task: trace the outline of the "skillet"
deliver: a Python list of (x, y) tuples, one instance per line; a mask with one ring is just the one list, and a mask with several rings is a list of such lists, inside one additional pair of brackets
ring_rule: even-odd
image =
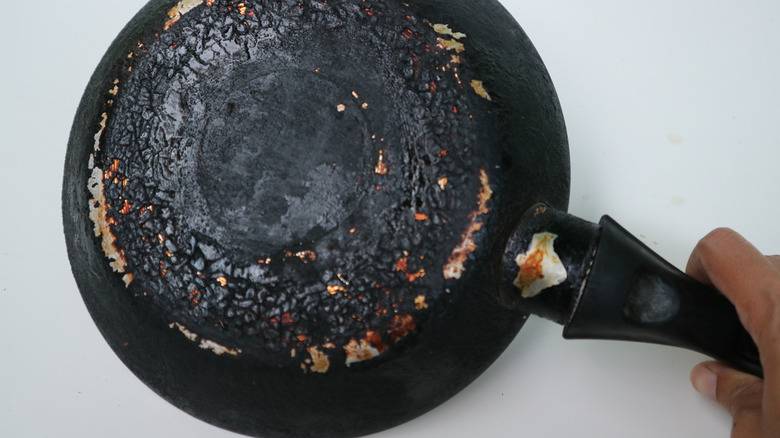
[[(607, 217), (598, 226), (566, 216), (569, 180), (565, 127), (553, 86), (535, 50), (512, 18), (496, 2), (155, 2), (149, 3), (118, 37), (92, 77), (74, 123), (66, 161), (63, 208), (69, 255), (83, 298), (103, 335), (122, 360), (154, 390), (184, 410), (219, 426), (257, 436), (351, 436), (384, 429), (419, 415), (455, 394), (483, 371), (508, 344), (532, 312), (566, 325), (566, 336), (626, 338), (680, 345), (706, 352), (759, 374), (758, 360), (727, 302), (715, 293), (699, 294), (697, 286), (658, 260)], [(539, 286), (537, 264), (527, 262), (548, 253), (566, 269), (566, 278), (554, 285)]]

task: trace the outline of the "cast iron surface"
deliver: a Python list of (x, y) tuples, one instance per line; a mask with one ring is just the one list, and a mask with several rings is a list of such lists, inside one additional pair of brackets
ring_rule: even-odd
[(72, 267), (86, 305), (105, 338), (127, 366), (160, 395), (191, 414), (225, 428), (256, 436), (355, 436), (381, 430), (420, 415), (450, 397), (479, 375), (514, 337), (528, 315), (499, 296), (502, 250), (516, 222), (528, 206), (540, 201), (565, 210), (569, 180), (565, 128), (554, 90), (537, 52), (508, 13), (496, 1), (256, 1), (213, 1), (151, 1), (124, 29), (97, 68), (76, 115), (67, 153), (63, 197), (64, 224)]

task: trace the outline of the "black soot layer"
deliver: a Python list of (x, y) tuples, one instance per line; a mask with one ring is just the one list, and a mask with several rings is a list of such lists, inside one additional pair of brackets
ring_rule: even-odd
[(480, 196), (490, 196), (478, 170), (493, 158), (474, 156), (469, 147), (482, 141), (473, 124), (489, 111), (488, 95), (460, 55), (468, 41), (454, 29), (420, 20), (402, 3), (352, 0), (234, 2), (217, 0), (191, 3), (129, 54), (124, 74), (110, 85), (110, 101), (90, 164), (95, 226), (104, 228), (103, 248), (132, 295), (151, 297), (186, 336), (203, 335), (231, 352), (277, 354), (305, 362), (316, 372), (319, 359), (350, 364), (378, 355), (387, 347), (412, 334), (440, 299), (446, 296), (447, 266), (474, 220)]

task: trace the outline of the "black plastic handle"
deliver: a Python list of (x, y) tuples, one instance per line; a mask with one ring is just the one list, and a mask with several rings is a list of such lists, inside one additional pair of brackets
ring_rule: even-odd
[(763, 371), (755, 343), (742, 325), (734, 307), (721, 293), (692, 279), (663, 259), (607, 216), (603, 216), (599, 224), (599, 235), (591, 264), (574, 311), (564, 330), (564, 337), (572, 339), (608, 339), (637, 341), (677, 346), (704, 353), (737, 369), (762, 377)]

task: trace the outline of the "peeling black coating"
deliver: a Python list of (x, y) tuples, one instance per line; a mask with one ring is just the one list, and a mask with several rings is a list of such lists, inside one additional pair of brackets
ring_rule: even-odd
[[(331, 342), (341, 346), (373, 329), (386, 334), (396, 314), (416, 313), (413, 299), (422, 294), (431, 303), (443, 292), (442, 267), (466, 226), (465, 218), (476, 203), (475, 175), (490, 156), (477, 156), (470, 147), (485, 142), (473, 127), (475, 120), (486, 120), (486, 105), (470, 90), (468, 67), (452, 63), (451, 52), (436, 45), (438, 36), (431, 24), (412, 17), (404, 7), (389, 7), (382, 2), (244, 2), (252, 15), (240, 14), (232, 2), (217, 2), (188, 13), (166, 32), (143, 44), (144, 49), (120, 83), (120, 93), (112, 109), (96, 163), (105, 170), (118, 159), (118, 179), (105, 181), (109, 215), (119, 223), (112, 228), (134, 278), (130, 291), (148, 294), (175, 319), (193, 327), (212, 326), (227, 332), (216, 341), (241, 339), (241, 346), (279, 351)], [(395, 267), (398, 259), (408, 257), (412, 273), (424, 268), (426, 275), (412, 283)], [(317, 259), (307, 263), (291, 254), (304, 250), (314, 251)], [(374, 173), (381, 152), (389, 171), (385, 174)], [(328, 285), (339, 285), (347, 291), (330, 295)], [(449, 179), (446, 191), (437, 182), (443, 175)], [(426, 213), (427, 220), (416, 220), (416, 212)], [(120, 214), (125, 200), (133, 207)]]

